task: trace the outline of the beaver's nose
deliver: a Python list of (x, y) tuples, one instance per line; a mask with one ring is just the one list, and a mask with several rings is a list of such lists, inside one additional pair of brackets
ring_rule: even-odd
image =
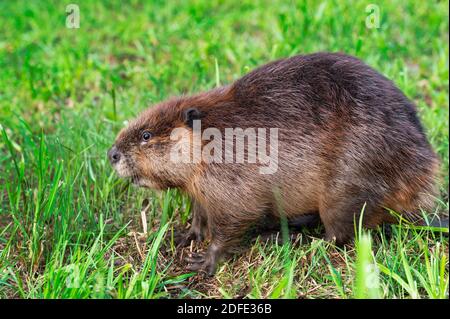
[(113, 146), (108, 152), (108, 156), (111, 164), (115, 164), (120, 161), (121, 155), (120, 151), (118, 150), (116, 146)]

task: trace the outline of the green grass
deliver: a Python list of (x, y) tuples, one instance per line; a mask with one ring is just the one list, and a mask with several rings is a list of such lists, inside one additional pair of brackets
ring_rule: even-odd
[[(175, 190), (160, 194), (135, 188), (116, 178), (105, 156), (117, 133), (126, 121), (151, 104), (175, 95), (205, 90), (233, 81), (253, 68), (273, 59), (318, 51), (341, 51), (358, 56), (390, 78), (415, 102), (430, 141), (442, 160), (441, 194), (437, 211), (448, 216), (449, 157), (448, 128), (449, 111), (448, 34), (448, 1), (378, 1), (381, 13), (381, 28), (365, 28), (367, 2), (341, 1), (179, 1), (76, 1), (81, 11), (81, 29), (66, 29), (65, 2), (55, 1), (0, 1), (0, 298), (149, 298), (172, 297), (319, 298), (448, 298), (448, 238), (425, 229), (393, 226), (391, 239), (380, 230), (369, 232), (358, 229), (355, 245), (341, 249), (319, 239), (320, 229), (300, 234), (290, 244), (278, 245), (275, 240), (258, 240), (245, 252), (221, 264), (214, 279), (203, 280), (183, 271), (174, 243), (175, 231), (188, 220), (190, 203)], [(142, 209), (147, 218), (148, 234), (143, 234)]]

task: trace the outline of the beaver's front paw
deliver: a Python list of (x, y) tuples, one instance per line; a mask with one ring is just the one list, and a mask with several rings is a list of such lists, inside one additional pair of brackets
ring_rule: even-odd
[(214, 258), (208, 258), (208, 255), (196, 253), (191, 253), (191, 255), (185, 258), (185, 260), (188, 264), (189, 265), (185, 268), (189, 271), (194, 271), (200, 273), (202, 273), (209, 277), (213, 276), (215, 272), (216, 268), (216, 264), (213, 259)]

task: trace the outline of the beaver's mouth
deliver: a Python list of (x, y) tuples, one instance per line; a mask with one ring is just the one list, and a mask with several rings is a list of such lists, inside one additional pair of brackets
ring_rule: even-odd
[(132, 175), (130, 179), (133, 184), (137, 186), (140, 186), (141, 184), (141, 178), (139, 176), (135, 175)]
[(133, 176), (129, 179), (131, 179), (131, 182), (135, 184), (139, 182), (140, 178), (136, 176)]
[(123, 158), (117, 163), (113, 165), (114, 169), (119, 177), (125, 179), (135, 186), (154, 189), (159, 187), (152, 179), (148, 178), (148, 176), (144, 175), (139, 172), (139, 168), (135, 166), (131, 160), (127, 158)]
[(128, 159), (123, 156), (117, 163), (113, 164), (113, 167), (117, 174), (120, 178), (130, 178), (135, 176), (136, 175), (133, 171), (132, 167), (133, 167), (130, 163)]
[(162, 189), (161, 188), (161, 186), (153, 181), (153, 180), (147, 178), (147, 177), (144, 176), (132, 175), (129, 180), (133, 185), (138, 187), (151, 189), (156, 190)]

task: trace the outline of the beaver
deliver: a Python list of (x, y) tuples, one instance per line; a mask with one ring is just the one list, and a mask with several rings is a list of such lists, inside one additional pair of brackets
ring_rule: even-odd
[[(418, 220), (422, 210), (432, 210), (437, 192), (436, 179), (440, 164), (437, 156), (430, 146), (418, 117), (415, 105), (387, 78), (355, 57), (340, 53), (319, 52), (285, 58), (260, 66), (233, 83), (191, 96), (174, 97), (145, 110), (119, 133), (114, 145), (108, 152), (109, 160), (120, 177), (129, 178), (138, 186), (162, 190), (177, 187), (193, 201), (193, 221), (186, 239), (210, 240), (206, 254), (190, 256), (188, 269), (214, 274), (217, 262), (240, 242), (245, 231), (268, 215), (293, 219), (310, 214), (320, 217), (325, 229), (325, 239), (341, 244), (349, 242), (354, 237), (354, 222), (361, 217), (365, 227), (372, 228), (382, 224), (397, 222), (391, 210), (412, 221)], [(193, 161), (194, 144), (204, 147), (215, 139), (215, 147), (208, 146), (209, 154), (215, 155), (216, 161), (205, 160), (202, 156)], [(190, 160), (172, 160), (173, 150), (179, 148), (181, 144)], [(264, 131), (256, 137), (266, 143), (256, 146), (258, 156), (266, 148), (255, 161), (254, 133), (262, 129), (273, 129), (275, 133)], [(245, 161), (226, 161), (227, 156), (240, 150)], [(227, 139), (227, 130), (231, 128), (239, 128), (243, 134), (236, 134)]]

